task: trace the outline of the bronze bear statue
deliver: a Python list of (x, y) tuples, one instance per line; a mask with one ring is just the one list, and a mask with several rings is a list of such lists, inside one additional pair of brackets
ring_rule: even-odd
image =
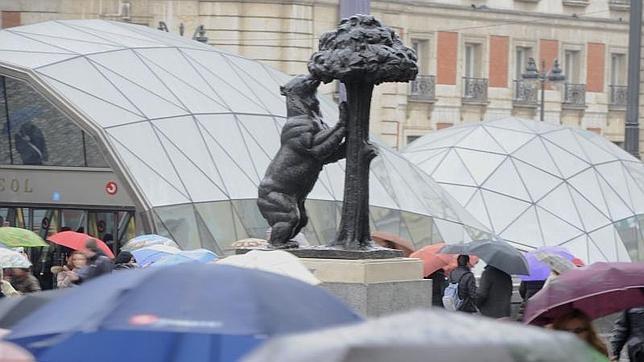
[(281, 132), (281, 147), (269, 165), (258, 190), (258, 206), (261, 213), (272, 228), (269, 241), (272, 247), (280, 249), (297, 248), (299, 244), (292, 240), (307, 223), (308, 219), (304, 205), (307, 196), (313, 188), (324, 165), (344, 158), (346, 148), (343, 142), (346, 132), (347, 112), (345, 103), (340, 104), (340, 115), (338, 123), (332, 128), (324, 123), (316, 94), (320, 81), (308, 75), (299, 75), (280, 88), (282, 96), (286, 96), (287, 120)]

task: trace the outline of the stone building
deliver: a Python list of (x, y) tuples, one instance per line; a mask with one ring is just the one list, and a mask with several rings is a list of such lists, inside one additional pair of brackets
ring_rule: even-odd
[[(385, 84), (375, 88), (372, 112), (372, 132), (395, 148), (401, 148), (421, 135), (462, 122), (475, 122), (512, 115), (539, 119), (537, 87), (532, 83), (520, 79), (529, 58), (533, 57), (548, 68), (558, 58), (566, 78), (565, 84), (547, 86), (545, 93), (545, 121), (577, 126), (602, 134), (617, 144), (623, 143), (628, 39), (628, 0), (397, 0), (399, 1), (371, 1), (371, 12), (389, 26), (395, 28), (405, 42), (417, 50), (421, 69), (419, 78), (410, 84)], [(1, 24), (3, 28), (54, 19), (95, 18), (126, 21), (157, 27), (162, 20), (171, 32), (183, 32), (190, 37), (200, 23), (204, 25), (209, 43), (221, 49), (259, 60), (289, 74), (302, 73), (321, 33), (334, 28), (338, 20), (338, 0), (247, 0), (243, 1), (165, 0), (0, 0)], [(325, 87), (325, 92), (334, 93), (338, 87), (332, 84)]]

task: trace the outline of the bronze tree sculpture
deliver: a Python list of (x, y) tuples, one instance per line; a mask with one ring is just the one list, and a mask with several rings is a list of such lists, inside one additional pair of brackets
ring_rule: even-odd
[(372, 245), (369, 227), (369, 169), (371, 161), (376, 155), (375, 147), (369, 143), (369, 116), (373, 86), (385, 82), (402, 82), (414, 80), (418, 72), (415, 53), (412, 49), (405, 47), (396, 33), (383, 25), (371, 15), (356, 15), (341, 21), (338, 30), (326, 33), (320, 38), (319, 49), (312, 57), (308, 65), (309, 72), (315, 77), (326, 83), (337, 79), (345, 84), (347, 94), (348, 112), (346, 147), (346, 167), (344, 197), (340, 226), (336, 240), (330, 245), (352, 250), (366, 249)]

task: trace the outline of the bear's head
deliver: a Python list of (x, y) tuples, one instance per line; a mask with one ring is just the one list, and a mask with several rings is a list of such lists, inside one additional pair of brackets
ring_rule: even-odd
[(287, 113), (287, 117), (292, 117), (302, 115), (307, 115), (311, 117), (321, 117), (319, 106), (319, 102), (316, 95), (318, 86), (320, 85), (320, 81), (309, 75), (300, 75), (295, 77), (286, 84), (280, 87), (280, 93), (286, 97)]

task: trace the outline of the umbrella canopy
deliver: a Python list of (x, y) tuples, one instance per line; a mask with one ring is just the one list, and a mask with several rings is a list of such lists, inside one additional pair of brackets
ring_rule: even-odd
[(0, 251), (0, 268), (28, 268), (32, 265), (30, 261), (23, 255), (13, 250), (1, 248)]
[(405, 256), (409, 256), (414, 252), (415, 248), (412, 242), (403, 238), (400, 236), (395, 234), (382, 231), (375, 231), (371, 233), (372, 240), (384, 247), (395, 249), (403, 251)]
[(137, 249), (148, 247), (155, 245), (162, 245), (172, 247), (179, 249), (178, 244), (174, 241), (168, 238), (159, 235), (153, 234), (144, 234), (146, 235), (141, 235), (129, 240), (122, 248), (122, 250), (131, 252)]
[(257, 269), (278, 274), (287, 276), (314, 285), (318, 285), (322, 282), (314, 276), (301, 262), (299, 258), (290, 253), (280, 250), (269, 251), (257, 250), (253, 250), (245, 254), (239, 255), (233, 255), (219, 260), (217, 263), (222, 264), (253, 269)]
[(485, 239), (486, 240), (478, 240), (466, 243), (445, 245), (440, 251), (440, 253), (453, 254), (470, 254), (478, 256), (488, 264), (508, 274), (529, 274), (527, 261), (522, 254), (508, 243), (501, 241)]
[(521, 280), (526, 281), (541, 281), (545, 280), (549, 277), (551, 270), (550, 266), (546, 263), (542, 261), (537, 257), (536, 253), (544, 253), (559, 256), (571, 261), (575, 258), (566, 248), (555, 246), (544, 246), (536, 249), (536, 250), (525, 253), (525, 257), (528, 263), (529, 269), (529, 274), (520, 276)]
[(604, 316), (636, 306), (644, 306), (644, 262), (630, 263), (618, 262), (610, 263), (598, 262), (591, 265), (570, 270), (553, 279), (542, 289), (528, 300), (524, 319), (525, 323), (544, 325), (550, 323), (555, 319), (568, 313), (575, 309), (579, 309), (593, 319)]
[(114, 255), (107, 245), (101, 240), (86, 234), (72, 231), (63, 231), (50, 236), (46, 239), (52, 242), (75, 250), (81, 250), (85, 249), (85, 244), (88, 239), (92, 239), (96, 240), (97, 246), (110, 258), (114, 258)]
[(4, 341), (0, 341), (0, 361), (7, 362), (35, 362), (34, 358), (29, 352), (25, 350), (21, 347), (12, 343)]
[(240, 356), (268, 337), (285, 333), (301, 332), (361, 320), (358, 316), (337, 299), (322, 289), (293, 279), (270, 273), (228, 266), (186, 263), (169, 267), (128, 270), (94, 279), (78, 288), (72, 288), (65, 298), (52, 301), (17, 324), (9, 335), (5, 338), (30, 350), (41, 361), (87, 361), (89, 355), (94, 362), (123, 360), (124, 352), (131, 361), (227, 361), (238, 360)]
[(145, 247), (133, 250), (132, 254), (135, 258), (137, 262), (140, 266), (146, 266), (155, 262), (164, 257), (169, 255), (173, 255), (182, 251), (177, 248), (171, 246), (161, 245), (153, 245), (151, 246)]
[(427, 310), (410, 312), (372, 320), (358, 324), (274, 339), (269, 341), (246, 358), (244, 362), (265, 362), (272, 361), (289, 362), (304, 361), (311, 362), (368, 361), (372, 362), (387, 361), (423, 362), (428, 361), (482, 361), (499, 362), (524, 361), (557, 362), (561, 361), (574, 362), (602, 361), (592, 350), (572, 334), (527, 327), (513, 322), (501, 322), (480, 317), (474, 317), (461, 313), (448, 313), (444, 311)]
[(33, 232), (29, 230), (20, 228), (12, 227), (0, 227), (0, 243), (7, 247), (38, 247), (47, 246), (47, 244), (40, 236)]
[(550, 254), (542, 252), (538, 252), (534, 254), (538, 260), (547, 264), (552, 271), (558, 274), (562, 274), (562, 273), (575, 268), (575, 264), (571, 261), (561, 256), (557, 255)]
[(410, 254), (410, 257), (421, 259), (423, 263), (423, 272), (424, 276), (427, 276), (442, 268), (446, 268), (456, 257), (456, 255), (444, 254), (438, 252), (447, 244), (441, 243), (428, 245)]
[(0, 328), (6, 329), (10, 329), (18, 322), (27, 316), (51, 301), (65, 294), (70, 289), (57, 289), (31, 293), (27, 293), (21, 296), (0, 299)]
[(213, 252), (209, 250), (205, 249), (195, 249), (193, 250), (186, 250), (172, 255), (168, 255), (161, 258), (152, 264), (154, 266), (166, 266), (179, 264), (184, 263), (189, 263), (193, 262), (202, 263), (208, 263), (217, 260), (218, 256)]

